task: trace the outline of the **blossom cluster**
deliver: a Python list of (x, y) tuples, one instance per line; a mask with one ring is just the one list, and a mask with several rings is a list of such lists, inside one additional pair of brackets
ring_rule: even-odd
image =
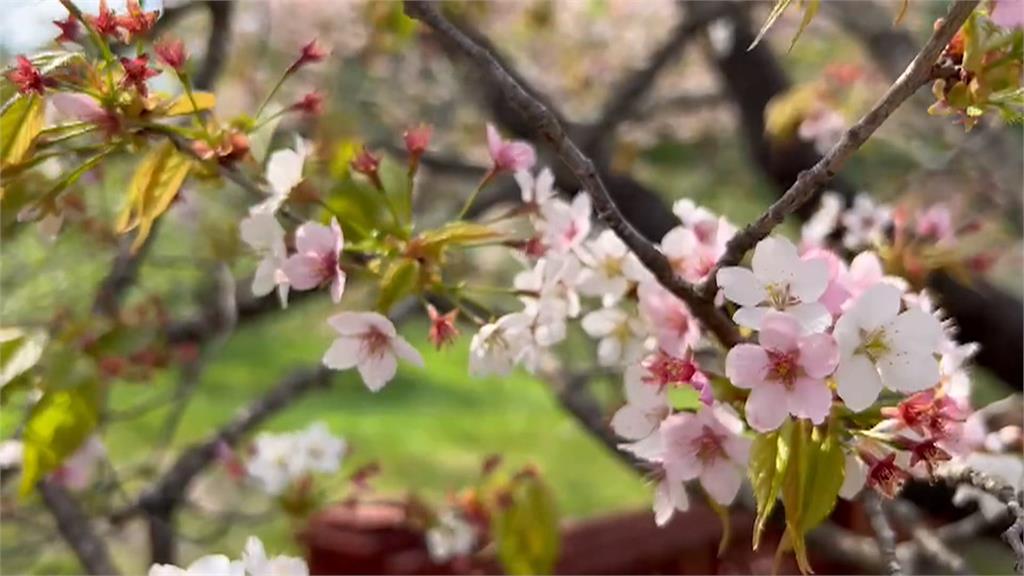
[(250, 535), (239, 560), (232, 560), (224, 554), (205, 555), (197, 559), (185, 568), (170, 564), (153, 564), (148, 571), (149, 576), (307, 576), (309, 572), (308, 566), (302, 558), (282, 555), (268, 557), (262, 541), (256, 537)]
[(262, 433), (255, 438), (252, 447), (253, 453), (245, 464), (247, 474), (261, 489), (272, 495), (280, 495), (291, 486), (315, 473), (333, 474), (339, 471), (346, 449), (346, 444), (344, 440), (333, 435), (324, 422), (315, 422), (302, 431), (278, 434)]

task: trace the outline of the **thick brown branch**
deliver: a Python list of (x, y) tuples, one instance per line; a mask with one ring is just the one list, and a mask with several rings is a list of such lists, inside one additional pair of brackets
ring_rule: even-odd
[[(716, 269), (736, 265), (750, 249), (766, 236), (789, 215), (793, 213), (807, 202), (828, 183), (848, 158), (862, 146), (898, 107), (931, 79), (934, 65), (942, 51), (978, 4), (978, 0), (959, 0), (954, 3), (946, 17), (911, 63), (867, 114), (845, 132), (837, 144), (811, 168), (801, 173), (796, 182), (754, 222), (748, 225), (731, 239)], [(716, 274), (712, 273), (701, 288), (701, 294), (709, 298), (717, 292)]]
[(573, 173), (592, 199), (597, 217), (629, 247), (664, 287), (688, 304), (691, 310), (718, 339), (723, 345), (730, 347), (740, 341), (740, 335), (729, 319), (708, 299), (700, 298), (692, 285), (677, 276), (668, 261), (658, 249), (635, 229), (621, 214), (596, 170), (594, 164), (570, 138), (556, 116), (541, 102), (525, 90), (491, 53), (446, 19), (431, 2), (406, 1), (405, 11), (410, 17), (422, 21), (455, 46), (469, 59), (475, 63), (484, 83), (498, 87), (511, 106), (519, 111), (533, 135), (548, 142), (562, 161)]

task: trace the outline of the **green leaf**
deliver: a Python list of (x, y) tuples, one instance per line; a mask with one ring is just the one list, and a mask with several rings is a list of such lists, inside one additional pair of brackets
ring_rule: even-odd
[(774, 509), (785, 478), (790, 456), (790, 439), (793, 427), (792, 421), (787, 420), (781, 428), (768, 434), (758, 434), (752, 444), (748, 474), (755, 493), (757, 512), (753, 534), (753, 548), (757, 549), (767, 521)]
[(777, 0), (768, 17), (754, 40), (748, 48), (748, 51), (751, 50), (759, 44), (768, 31), (785, 11), (790, 4), (792, 0)]
[(138, 166), (128, 189), (128, 202), (119, 216), (116, 228), (120, 234), (138, 228), (132, 249), (137, 250), (147, 237), (154, 223), (168, 208), (180, 189), (192, 166), (191, 160), (179, 153), (171, 142), (166, 142), (152, 150), (144, 157)]
[(377, 309), (385, 315), (398, 300), (414, 292), (417, 288), (420, 269), (419, 262), (404, 257), (389, 264), (380, 282)]
[(467, 246), (477, 245), (488, 242), (496, 238), (499, 234), (487, 225), (463, 221), (449, 222), (438, 229), (425, 232), (420, 236), (423, 246), (434, 247), (446, 246), (450, 245)]
[(793, 48), (803, 32), (813, 19), (817, 13), (820, 7), (820, 0), (808, 0), (806, 4), (801, 22), (797, 31), (791, 41), (789, 51), (792, 51)]
[(843, 454), (839, 443), (837, 430), (831, 426), (829, 430), (811, 427), (808, 421), (801, 421), (795, 424), (791, 435), (789, 463), (782, 492), (783, 503), (785, 507), (787, 528), (798, 564), (803, 573), (813, 573), (807, 558), (805, 543), (805, 534), (820, 523), (831, 514), (844, 478), (845, 467)]
[[(176, 116), (190, 114), (196, 111), (204, 111), (212, 109), (216, 104), (216, 97), (213, 93), (199, 91), (201, 92), (193, 92), (191, 101), (187, 94), (181, 94), (173, 100), (168, 103), (167, 107), (162, 113), (167, 116)], [(195, 106), (193, 106), (192, 100), (194, 100)]]
[(558, 554), (560, 542), (557, 507), (548, 487), (536, 476), (528, 476), (516, 480), (512, 489), (511, 502), (506, 506), (499, 507), (492, 517), (492, 530), (497, 547), (498, 556), (505, 573), (510, 575), (531, 574), (552, 574)]
[(699, 392), (691, 386), (677, 387), (679, 386), (672, 386), (667, 389), (667, 396), (672, 408), (678, 411), (696, 411), (702, 404)]
[(717, 552), (718, 557), (722, 558), (729, 547), (731, 540), (731, 516), (730, 511), (727, 507), (720, 504), (712, 497), (705, 492), (705, 500), (709, 506), (718, 516), (722, 525), (722, 534)]
[(0, 404), (6, 403), (12, 389), (27, 382), (25, 376), (38, 362), (48, 341), (48, 335), (43, 330), (26, 330), (19, 328), (0, 328)]
[(19, 97), (4, 113), (0, 120), (0, 167), (6, 167), (18, 164), (28, 155), (36, 138), (42, 129), (44, 122), (44, 100), (36, 95)]
[(97, 387), (95, 383), (71, 389), (48, 391), (34, 407), (25, 426), (22, 439), (24, 444), (21, 478), (20, 495), (24, 496), (30, 493), (38, 481), (59, 467), (64, 460), (75, 452), (95, 429), (98, 421)]

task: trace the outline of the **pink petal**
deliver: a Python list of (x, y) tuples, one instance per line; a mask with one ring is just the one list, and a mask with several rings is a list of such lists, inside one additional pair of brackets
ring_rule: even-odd
[(824, 378), (834, 372), (839, 360), (839, 352), (837, 344), (831, 335), (823, 334), (814, 334), (800, 339), (799, 346), (800, 351), (799, 363), (806, 373), (813, 378)]
[(707, 491), (709, 495), (722, 505), (728, 505), (732, 503), (736, 496), (741, 485), (742, 479), (739, 469), (728, 460), (720, 458), (714, 461), (711, 465), (704, 468), (700, 478), (701, 485)]
[(790, 352), (796, 350), (798, 346), (798, 339), (802, 330), (801, 323), (791, 315), (777, 312), (768, 312), (761, 323), (761, 330), (759, 336), (759, 343), (766, 349), (782, 352)]
[(313, 289), (319, 286), (323, 281), (321, 260), (318, 256), (303, 254), (294, 254), (285, 261), (282, 266), (282, 270), (288, 279), (289, 284), (297, 290), (306, 290)]
[(338, 237), (332, 228), (313, 221), (305, 223), (297, 229), (295, 239), (296, 251), (301, 254), (313, 253), (322, 255), (327, 254), (337, 254), (336, 248), (338, 245)]
[(340, 269), (338, 269), (335, 277), (331, 284), (330, 291), (333, 303), (337, 303), (340, 302), (346, 285), (346, 274)]
[(751, 389), (762, 385), (765, 381), (765, 377), (768, 367), (768, 356), (765, 350), (759, 346), (751, 344), (740, 344), (733, 347), (729, 352), (726, 359), (726, 374), (729, 380), (737, 387)]
[(492, 124), (488, 123), (486, 126), (486, 136), (490, 155), (496, 165), (504, 142), (501, 136), (497, 130)]
[(766, 384), (753, 388), (747, 400), (745, 409), (746, 419), (750, 427), (760, 432), (769, 432), (778, 428), (785, 420), (789, 414), (787, 396), (784, 386), (776, 384)]
[(809, 419), (815, 424), (822, 424), (829, 413), (831, 408), (832, 394), (824, 380), (802, 377), (795, 382), (793, 391), (788, 395), (788, 405), (790, 413), (797, 417)]

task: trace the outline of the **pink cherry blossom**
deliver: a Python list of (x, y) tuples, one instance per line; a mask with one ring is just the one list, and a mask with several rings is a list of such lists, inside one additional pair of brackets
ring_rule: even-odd
[(772, 312), (764, 318), (758, 344), (739, 344), (730, 350), (726, 359), (726, 374), (735, 386), (752, 390), (746, 402), (746, 418), (751, 427), (762, 432), (768, 432), (781, 426), (788, 415), (811, 420), (814, 424), (822, 424), (830, 411), (832, 395), (825, 380), (836, 368), (839, 358), (838, 348), (831, 335), (823, 334), (801, 335), (801, 325), (797, 319), (787, 314)]
[(491, 171), (496, 172), (505, 171), (514, 172), (531, 169), (536, 161), (535, 151), (531, 145), (522, 141), (508, 141), (503, 139), (495, 127), (491, 124), (487, 124), (487, 138), (490, 155), (494, 164)]
[(565, 254), (570, 251), (577, 249), (589, 235), (591, 228), (591, 201), (588, 194), (581, 192), (576, 195), (571, 204), (556, 198), (550, 200), (541, 206), (542, 221), (540, 225), (543, 231), (541, 240), (545, 246), (559, 254)]
[(954, 230), (951, 210), (944, 204), (940, 203), (931, 206), (916, 218), (915, 231), (918, 236), (924, 239), (936, 242), (946, 243), (951, 242), (954, 238)]
[(340, 334), (323, 356), (322, 363), (330, 369), (343, 370), (356, 367), (366, 385), (373, 392), (378, 391), (396, 375), (398, 357), (417, 366), (423, 367), (423, 359), (419, 352), (402, 337), (398, 335), (392, 322), (382, 315), (372, 312), (344, 312), (328, 318), (328, 323)]
[(696, 344), (700, 337), (700, 331), (697, 320), (692, 314), (686, 304), (655, 281), (648, 281), (640, 284), (638, 288), (639, 308), (643, 317), (649, 324), (660, 348), (667, 353), (677, 357), (683, 357)]
[(296, 233), (296, 252), (285, 261), (282, 268), (292, 288), (299, 290), (308, 290), (329, 284), (332, 300), (336, 303), (340, 301), (345, 287), (346, 275), (339, 263), (339, 257), (344, 245), (343, 233), (336, 219), (333, 219), (330, 227), (314, 222), (308, 222), (299, 227)]
[(749, 457), (751, 440), (742, 435), (743, 426), (739, 418), (722, 404), (711, 407), (706, 407), (695, 413), (683, 412), (669, 416), (662, 422), (656, 435), (636, 443), (623, 446), (639, 457), (662, 465), (669, 486), (690, 480), (699, 479), (704, 490), (719, 503), (727, 505), (732, 503), (740, 488)]

